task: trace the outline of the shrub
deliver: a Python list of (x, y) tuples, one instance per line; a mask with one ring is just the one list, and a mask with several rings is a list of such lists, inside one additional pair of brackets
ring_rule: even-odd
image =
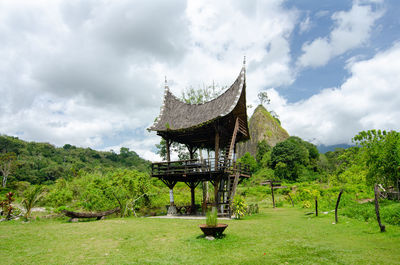
[(383, 204), (381, 209), (381, 213), (382, 219), (386, 222), (390, 224), (396, 225), (400, 225), (400, 203), (392, 202), (388, 202), (391, 204), (387, 205)]
[(258, 166), (256, 159), (248, 152), (246, 152), (238, 161), (238, 162), (246, 164), (250, 166), (250, 171), (253, 173), (257, 170)]
[(247, 206), (244, 199), (243, 198), (238, 196), (238, 197), (235, 198), (233, 204), (233, 211), (235, 218), (239, 219), (246, 214)]
[(278, 207), (283, 207), (284, 201), (282, 200), (278, 200), (275, 202), (275, 206)]
[(247, 208), (246, 212), (248, 212), (246, 213), (250, 215), (254, 214), (259, 213), (259, 207), (257, 203), (255, 204), (250, 204)]
[(303, 208), (311, 208), (312, 205), (310, 201), (306, 200), (308, 201), (304, 201), (302, 205)]
[(4, 200), (0, 202), (0, 206), (2, 209), (3, 215), (5, 212), (6, 216), (6, 220), (10, 220), (12, 215), (14, 212), (14, 207), (11, 205), (14, 200), (13, 195), (14, 197), (14, 193), (10, 192), (8, 192), (5, 196), (5, 200)]

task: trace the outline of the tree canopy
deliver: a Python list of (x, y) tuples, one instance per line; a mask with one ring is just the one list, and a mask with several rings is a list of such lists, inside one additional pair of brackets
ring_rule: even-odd
[(282, 179), (297, 180), (302, 173), (304, 169), (316, 170), (319, 154), (317, 148), (312, 144), (302, 140), (298, 137), (293, 136), (278, 144), (272, 149), (271, 158), (271, 165), (274, 170), (275, 168), (275, 176)]
[(352, 139), (365, 150), (365, 160), (368, 168), (367, 179), (367, 183), (372, 185), (378, 183), (388, 185), (397, 186), (400, 178), (400, 133), (395, 131), (388, 132), (379, 130), (370, 130), (366, 131), (362, 131)]
[[(56, 180), (62, 177), (68, 179), (77, 176), (79, 171), (91, 171), (99, 169), (106, 169), (123, 168), (136, 169), (142, 171), (148, 171), (150, 167), (149, 162), (139, 157), (137, 153), (124, 147), (120, 148), (120, 154), (115, 153), (113, 150), (109, 151), (97, 151), (90, 148), (82, 148), (67, 144), (62, 147), (56, 147), (48, 143), (27, 142), (17, 138), (4, 135), (0, 137), (0, 169), (0, 173), (3, 179), (3, 186), (5, 182), (23, 181), (27, 181), (33, 184), (41, 184), (52, 183)], [(12, 170), (8, 169), (8, 165), (13, 165)]]

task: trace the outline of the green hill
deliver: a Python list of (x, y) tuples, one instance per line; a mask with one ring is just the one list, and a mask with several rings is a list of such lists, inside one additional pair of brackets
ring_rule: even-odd
[(15, 137), (0, 135), (0, 153), (14, 152), (17, 158), (14, 169), (9, 177), (8, 183), (15, 181), (27, 181), (33, 184), (52, 183), (58, 178), (63, 177), (67, 179), (76, 176), (80, 170), (88, 171), (108, 169), (121, 168), (136, 169), (140, 171), (149, 171), (150, 166), (150, 162), (140, 158), (137, 153), (126, 148), (122, 147), (119, 154), (112, 151), (107, 152), (103, 151), (97, 151), (90, 148), (82, 148), (67, 144), (62, 147), (57, 147), (48, 143), (26, 142)]
[(249, 121), (250, 140), (246, 142), (238, 144), (237, 149), (238, 158), (242, 156), (248, 151), (252, 156), (256, 157), (257, 145), (259, 141), (266, 140), (268, 144), (272, 147), (278, 143), (283, 141), (289, 137), (289, 135), (285, 129), (281, 126), (279, 121), (270, 114), (264, 106), (258, 105)]

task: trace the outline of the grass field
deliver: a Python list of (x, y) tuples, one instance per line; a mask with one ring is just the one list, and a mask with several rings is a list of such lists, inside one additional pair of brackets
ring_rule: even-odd
[(387, 233), (380, 233), (376, 223), (366, 223), (341, 216), (339, 224), (332, 224), (334, 216), (329, 214), (318, 217), (306, 216), (304, 209), (282, 208), (275, 209), (267, 208), (262, 213), (239, 220), (223, 220), (229, 224), (224, 238), (210, 241), (202, 237), (198, 225), (204, 220), (132, 218), (73, 223), (60, 220), (43, 220), (26, 223), (14, 221), (0, 223), (0, 247), (2, 264), (254, 264), (400, 264), (400, 226), (387, 226)]

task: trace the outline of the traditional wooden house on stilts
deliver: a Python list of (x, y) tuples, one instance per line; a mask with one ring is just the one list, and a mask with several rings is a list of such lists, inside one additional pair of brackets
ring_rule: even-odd
[[(202, 181), (210, 181), (214, 187), (214, 204), (222, 215), (231, 216), (231, 207), (238, 183), (244, 178), (250, 177), (249, 166), (236, 162), (236, 143), (249, 139), (246, 105), (246, 77), (245, 64), (240, 73), (230, 88), (217, 98), (202, 104), (188, 104), (181, 101), (170, 92), (167, 84), (165, 88), (164, 101), (159, 116), (149, 130), (156, 131), (166, 142), (167, 162), (152, 163), (152, 177), (157, 177), (170, 188), (170, 205), (168, 213), (172, 214), (176, 213), (173, 197), (173, 188), (177, 182), (185, 182), (191, 190), (191, 206), (192, 214), (195, 210), (195, 189)], [(170, 161), (170, 147), (172, 142), (176, 142), (186, 145), (190, 154), (190, 160)], [(198, 148), (206, 149), (214, 151), (215, 157), (206, 159), (194, 159), (194, 154)]]

